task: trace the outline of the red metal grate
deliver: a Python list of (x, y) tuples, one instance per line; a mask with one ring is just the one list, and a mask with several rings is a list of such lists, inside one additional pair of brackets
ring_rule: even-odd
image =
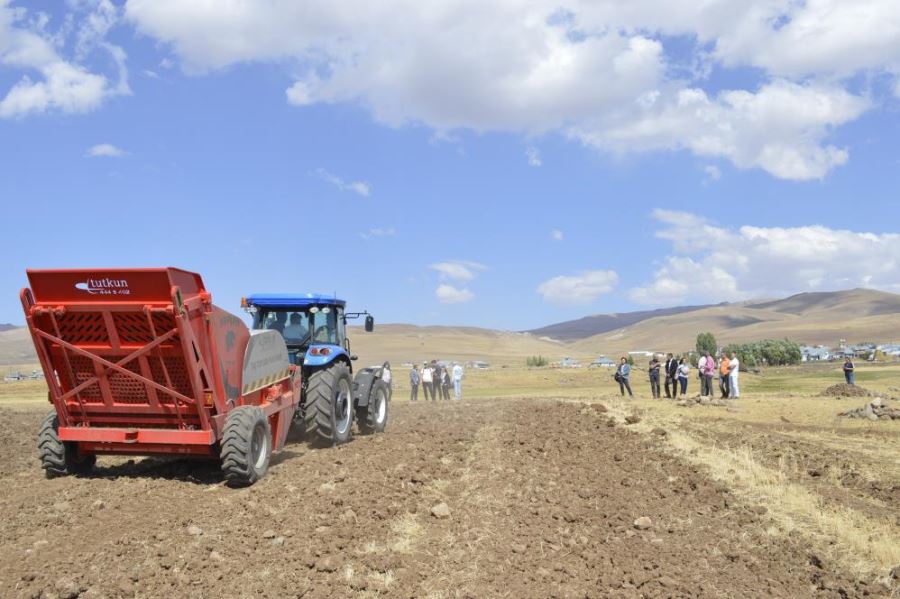
[(96, 312), (68, 312), (59, 316), (57, 320), (60, 332), (60, 338), (65, 341), (76, 345), (85, 344), (109, 344), (109, 339), (102, 313)]
[[(113, 319), (121, 344), (145, 344), (151, 342), (154, 338), (147, 317), (144, 313), (126, 312), (114, 312)], [(176, 327), (174, 317), (170, 314), (164, 313), (154, 313), (152, 316), (153, 322), (157, 335), (161, 335)], [(170, 343), (178, 343), (177, 335)]]
[[(64, 387), (66, 391), (74, 388), (87, 380), (96, 377), (92, 361), (88, 358), (81, 356), (71, 356), (70, 361), (75, 379), (74, 381), (69, 380), (67, 369), (63, 369), (59, 373), (61, 379), (65, 380)], [(103, 403), (98, 384), (96, 383), (87, 387), (78, 394), (81, 399), (84, 403)]]
[[(138, 380), (129, 377), (121, 373), (113, 372), (108, 378), (110, 389), (114, 402), (118, 403), (135, 404), (149, 404), (149, 399), (147, 395), (145, 385)], [(123, 365), (126, 369), (140, 375), (139, 365), (136, 360), (131, 363)]]
[[(174, 390), (188, 397), (192, 397), (193, 393), (188, 372), (183, 359), (180, 355), (178, 356), (168, 356), (163, 358), (170, 379)], [(158, 357), (149, 358), (153, 380), (162, 385), (167, 386), (166, 379)], [(160, 391), (158, 395), (160, 404), (173, 405), (173, 397)]]

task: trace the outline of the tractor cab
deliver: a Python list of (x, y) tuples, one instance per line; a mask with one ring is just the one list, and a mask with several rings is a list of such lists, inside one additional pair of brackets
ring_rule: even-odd
[(252, 328), (256, 330), (276, 330), (285, 338), (291, 363), (307, 368), (326, 365), (338, 358), (348, 362), (356, 358), (350, 352), (350, 342), (346, 335), (346, 324), (348, 319), (366, 315), (366, 331), (374, 329), (374, 318), (366, 313), (346, 313), (346, 301), (334, 297), (311, 294), (257, 294), (249, 296), (242, 301), (242, 305), (253, 317)]

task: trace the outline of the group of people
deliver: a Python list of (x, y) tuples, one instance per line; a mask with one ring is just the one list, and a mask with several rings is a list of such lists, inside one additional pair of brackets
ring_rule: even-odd
[[(718, 374), (721, 398), (737, 399), (740, 395), (739, 386), (740, 360), (735, 352), (731, 352), (730, 358), (726, 352), (722, 352), (719, 361), (708, 351), (699, 357), (697, 368), (700, 385), (700, 395), (705, 396), (714, 396), (714, 380)], [(662, 363), (655, 353), (649, 362), (648, 371), (652, 397), (656, 399), (662, 399), (661, 379), (664, 379), (665, 399), (677, 399), (679, 392), (683, 396), (687, 394), (691, 368), (691, 363), (687, 356), (676, 357), (670, 352)], [(633, 396), (630, 381), (631, 367), (626, 357), (622, 357), (614, 377), (619, 386), (622, 397), (627, 390), (629, 396)]]
[(458, 401), (461, 397), (461, 382), (464, 374), (462, 366), (454, 362), (451, 369), (434, 360), (430, 362), (424, 362), (420, 372), (417, 365), (413, 365), (409, 373), (410, 381), (410, 401), (418, 401), (418, 388), (422, 387), (425, 401), (434, 401), (439, 399), (450, 400), (450, 389), (452, 384), (454, 392), (454, 399)]

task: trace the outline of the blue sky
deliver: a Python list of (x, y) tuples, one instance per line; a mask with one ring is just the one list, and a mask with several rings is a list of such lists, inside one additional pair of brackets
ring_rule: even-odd
[[(593, 313), (692, 303), (709, 303), (860, 286), (900, 291), (900, 184), (900, 42), (891, 27), (862, 33), (823, 0), (785, 10), (775, 27), (770, 3), (759, 2), (755, 37), (687, 3), (671, 3), (672, 23), (657, 24), (653, 2), (636, 2), (629, 12), (606, 3), (531, 3), (471, 14), (472, 3), (436, 16), (417, 4), (361, 10), (364, 14), (286, 2), (237, 6), (227, 14), (178, 2), (0, 2), (0, 194), (3, 210), (0, 322), (23, 323), (17, 294), (28, 267), (176, 266), (201, 272), (217, 304), (235, 311), (241, 295), (266, 291), (333, 291), (384, 321), (523, 329)], [(811, 24), (819, 27), (822, 50), (809, 54), (795, 51)], [(872, 15), (898, 20), (890, 2), (861, 2)], [(408, 10), (410, 24), (396, 24), (388, 9)], [(507, 22), (508, 34), (492, 34), (491, 23)], [(836, 47), (841, 54), (829, 62), (819, 56)], [(551, 18), (565, 4), (572, 19)]]

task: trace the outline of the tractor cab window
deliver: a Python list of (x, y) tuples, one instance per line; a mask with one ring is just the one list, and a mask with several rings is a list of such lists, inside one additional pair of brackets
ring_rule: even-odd
[(275, 310), (260, 310), (255, 316), (254, 329), (276, 330), (281, 333), (287, 343), (301, 344), (308, 341), (310, 326), (310, 315), (304, 311), (273, 309)]
[(324, 307), (314, 307), (310, 308), (310, 320), (312, 335), (312, 343), (321, 344), (338, 344), (338, 316), (336, 308), (328, 306)]

